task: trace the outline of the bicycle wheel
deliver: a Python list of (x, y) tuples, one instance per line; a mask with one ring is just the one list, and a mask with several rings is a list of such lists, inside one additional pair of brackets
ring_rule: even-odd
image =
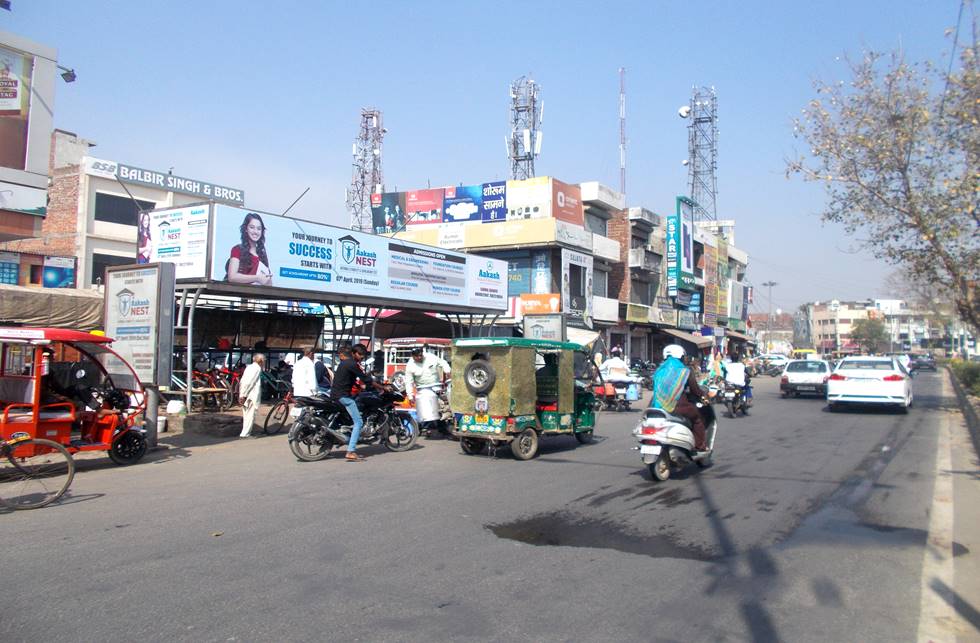
[(284, 427), (287, 428), (292, 424), (293, 419), (290, 414), (291, 409), (291, 405), (284, 400), (277, 403), (271, 408), (264, 421), (263, 430), (266, 435), (273, 435), (279, 433)]
[(65, 447), (57, 443), (43, 439), (32, 439), (17, 444), (0, 459), (0, 504), (11, 509), (34, 509), (48, 505), (60, 498), (68, 489), (72, 481), (75, 469), (73, 459)]

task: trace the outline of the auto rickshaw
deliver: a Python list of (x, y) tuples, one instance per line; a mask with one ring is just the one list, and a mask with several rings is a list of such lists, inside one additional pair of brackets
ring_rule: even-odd
[(141, 459), (147, 450), (147, 440), (139, 426), (146, 403), (142, 385), (130, 365), (109, 347), (112, 340), (104, 335), (65, 329), (0, 327), (0, 438), (9, 439), (16, 433), (58, 442), (72, 454), (84, 451), (106, 451), (114, 463), (122, 465), (132, 464)]
[(573, 435), (581, 443), (591, 442), (595, 424), (594, 397), (590, 387), (595, 366), (581, 345), (567, 342), (521, 338), (467, 338), (454, 340), (452, 367), (464, 384), (453, 386), (451, 404), (456, 420), (454, 435), (458, 436), (464, 454), (480, 454), (485, 448), (507, 443), (516, 459), (527, 460), (537, 455), (540, 437), (547, 435)]

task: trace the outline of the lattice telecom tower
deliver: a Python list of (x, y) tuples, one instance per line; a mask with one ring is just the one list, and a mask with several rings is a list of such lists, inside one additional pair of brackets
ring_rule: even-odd
[(534, 161), (541, 151), (542, 139), (541, 126), (543, 122), (543, 100), (539, 100), (540, 86), (532, 79), (522, 76), (510, 84), (511, 107), (510, 112), (511, 133), (504, 138), (511, 166), (511, 178), (516, 181), (535, 177)]
[(718, 132), (717, 121), (717, 97), (714, 87), (694, 87), (690, 105), (681, 108), (680, 115), (685, 118), (689, 118), (689, 146), (688, 169), (689, 196), (697, 203), (694, 213), (695, 220), (706, 221), (713, 221), (717, 219), (716, 205), (717, 183), (716, 177)]
[(383, 192), (382, 153), (382, 145), (384, 134), (388, 131), (382, 127), (382, 113), (379, 109), (361, 109), (361, 122), (358, 136), (353, 145), (353, 168), (351, 185), (346, 194), (346, 204), (350, 214), (350, 229), (368, 232), (372, 232), (371, 194)]

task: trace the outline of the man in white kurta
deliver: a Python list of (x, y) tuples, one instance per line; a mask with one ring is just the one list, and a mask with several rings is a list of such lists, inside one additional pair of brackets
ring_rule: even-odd
[(240, 402), (243, 409), (243, 427), (239, 438), (250, 438), (261, 395), (261, 375), (265, 360), (263, 354), (257, 354), (253, 357), (253, 361), (243, 372), (239, 385)]
[(298, 361), (294, 367), (292, 377), (292, 385), (294, 397), (307, 397), (316, 395), (318, 392), (318, 387), (314, 362), (313, 363), (314, 350), (311, 348), (305, 350), (302, 358)]

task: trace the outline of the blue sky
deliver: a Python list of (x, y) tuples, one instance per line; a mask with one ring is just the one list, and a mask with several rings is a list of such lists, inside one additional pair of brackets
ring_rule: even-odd
[[(508, 83), (528, 73), (541, 85), (545, 103), (544, 146), (536, 171), (572, 182), (598, 180), (618, 189), (618, 67), (627, 67), (628, 203), (667, 213), (686, 184), (687, 131), (676, 110), (689, 99), (693, 84), (715, 86), (719, 99), (718, 217), (737, 219), (737, 245), (750, 253), (749, 282), (776, 281), (773, 306), (792, 309), (802, 301), (887, 296), (882, 277), (892, 271), (855, 246), (840, 227), (820, 224), (821, 189), (784, 177), (784, 160), (801, 147), (792, 137), (792, 119), (813, 95), (812, 79), (847, 79), (842, 55), (901, 47), (911, 59), (943, 60), (952, 45), (944, 30), (955, 25), (958, 1), (760, 2), (378, 2), (106, 1), (13, 0), (13, 12), (0, 11), (0, 28), (57, 48), (61, 64), (77, 69), (78, 81), (57, 88), (55, 125), (98, 142), (94, 155), (245, 189), (249, 207), (281, 212), (309, 185), (310, 193), (290, 212), (303, 219), (345, 225), (344, 190), (350, 180), (351, 149), (362, 106), (382, 108), (387, 129), (384, 152), (385, 187), (399, 190), (507, 178)], [(755, 309), (764, 310), (768, 301), (758, 288)]]

